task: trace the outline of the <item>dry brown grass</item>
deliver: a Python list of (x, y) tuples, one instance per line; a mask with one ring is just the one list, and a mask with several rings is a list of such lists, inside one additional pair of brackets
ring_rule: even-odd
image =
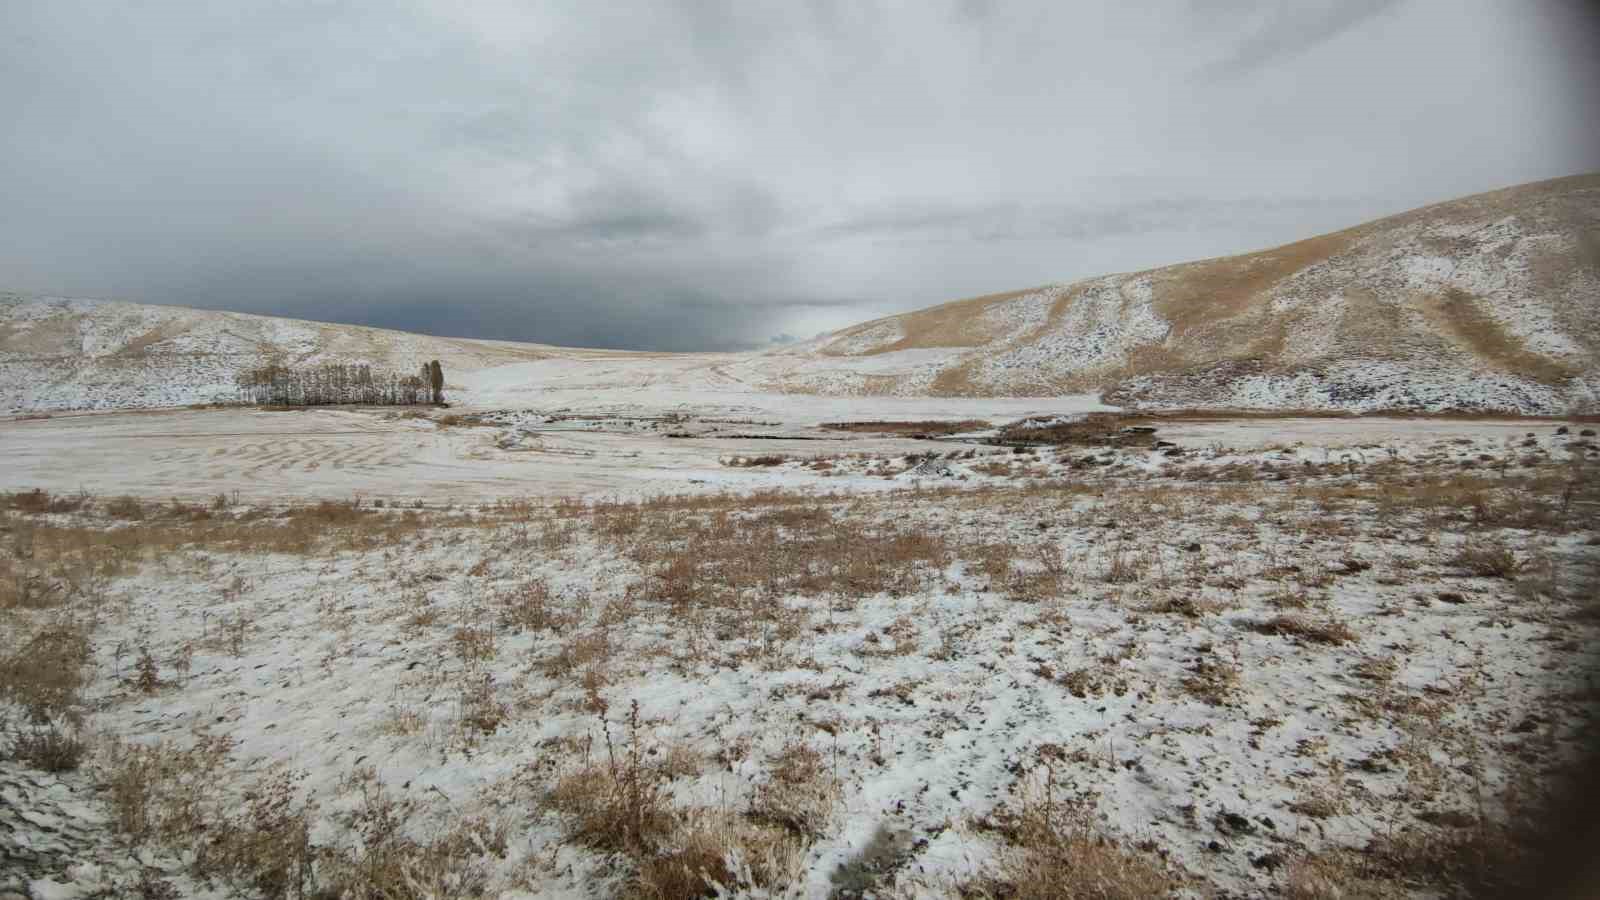
[(1225, 601), (1204, 598), (1184, 594), (1163, 596), (1144, 605), (1141, 610), (1145, 612), (1176, 615), (1191, 619), (1197, 619), (1220, 613), (1230, 607)]
[(573, 631), (565, 636), (557, 646), (555, 654), (542, 662), (542, 669), (553, 675), (587, 674), (608, 668), (616, 648), (608, 628), (592, 628)]
[[(944, 537), (933, 531), (890, 524), (875, 525), (847, 516), (824, 528), (813, 527), (825, 515), (811, 498), (804, 502), (750, 514), (728, 514), (714, 508), (702, 515), (684, 515), (685, 511), (663, 512), (648, 508), (636, 533), (612, 539), (650, 575), (644, 596), (681, 608), (704, 606), (738, 606), (742, 598), (835, 595), (903, 594), (917, 589), (932, 572), (945, 568), (953, 554)], [(760, 604), (757, 615), (777, 614), (774, 603)]]
[[(1415, 469), (1395, 467), (1365, 484), (1307, 482), (1170, 485), (1096, 472), (1078, 482), (860, 498), (789, 495), (659, 498), (646, 502), (421, 517), (342, 502), (259, 514), (219, 507), (208, 520), (149, 506), (144, 519), (116, 523), (9, 513), (7, 541), (26, 535), (32, 568), (63, 564), (119, 571), (173, 551), (206, 548), (332, 554), (396, 539), (413, 545), (426, 534), (447, 541), (488, 521), (505, 527), (494, 536), (531, 557), (548, 541), (589, 554), (595, 545), (620, 551), (618, 581), (589, 594), (553, 596), (551, 582), (514, 575), (521, 567), (488, 551), (464, 555), (471, 587), (483, 593), (468, 615), (443, 617), (448, 601), (422, 602), (449, 573), (405, 572), (396, 616), (412, 615), (441, 647), (473, 665), (532, 642), (532, 666), (582, 680), (587, 708), (598, 709), (638, 671), (630, 668), (639, 633), (669, 622), (684, 658), (730, 665), (805, 660), (805, 635), (835, 627), (834, 616), (870, 596), (970, 590), (977, 574), (1016, 600), (1060, 597), (1068, 579), (1136, 614), (1162, 612), (1198, 621), (1143, 621), (1166, 628), (1213, 629), (1225, 623), (1198, 620), (1222, 607), (1205, 598), (1208, 568), (1233, 554), (1267, 560), (1234, 567), (1228, 598), (1237, 605), (1313, 583), (1336, 593), (1354, 558), (1318, 527), (1321, 501), (1343, 509), (1349, 534), (1382, 541), (1435, 526), (1482, 536), (1470, 510), (1448, 509), (1459, 496), (1485, 497), (1490, 520), (1514, 512), (1553, 531), (1584, 519), (1559, 513), (1560, 479), (1545, 469), (1510, 478), (1419, 479)], [(627, 735), (557, 781), (546, 802), (579, 843), (616, 855), (632, 877), (625, 890), (656, 898), (701, 896), (707, 879), (778, 885), (793, 875), (802, 848), (835, 825), (831, 761), (800, 739), (768, 759), (768, 774), (754, 778), (748, 807), (711, 814), (671, 803), (672, 782), (697, 768), (638, 735), (634, 722)], [(295, 837), (296, 794), (279, 821), (258, 809), (257, 820), (276, 823), (261, 834), (200, 801), (193, 831), (159, 824), (177, 813), (185, 776), (156, 775), (152, 833), (167, 827), (180, 847), (223, 834), (211, 860), (219, 877), (257, 892), (295, 883), (297, 868), (247, 866), (246, 856), (289, 862), (309, 856), (317, 884), (385, 884), (390, 871), (473, 883), (465, 855), (400, 835), (377, 855), (355, 859)], [(1060, 802), (1042, 802), (1053, 814), (1015, 817), (997, 875), (972, 887), (995, 896), (1093, 896), (1086, 884), (1159, 893), (1175, 881), (1154, 859), (1109, 840)], [(470, 747), (536, 701), (463, 678), (451, 750)], [(1313, 593), (1292, 593), (1298, 612), (1242, 627), (1311, 642), (1342, 643), (1355, 637)], [(920, 598), (872, 630), (878, 640), (862, 657), (917, 652), (950, 639), (915, 613)], [(1226, 707), (1236, 695), (1239, 669), (1219, 655), (1192, 666), (1181, 689), (1208, 703)], [(1051, 678), (1086, 697), (1118, 691), (1116, 663), (1093, 665)], [(1183, 553), (1158, 526), (1177, 517), (1202, 516), (1207, 553)], [(1264, 551), (1257, 535), (1268, 521), (1283, 528), (1308, 521), (1307, 537)], [(917, 685), (887, 684), (876, 689), (923, 704)], [(1062, 540), (1075, 541), (1095, 534), (1093, 549), (1062, 559)], [(1377, 573), (1405, 568), (1397, 559), (1362, 551)], [(1127, 557), (1127, 577), (1103, 578), (1099, 562), (1110, 572), (1118, 551)], [(395, 733), (415, 734), (424, 723), (412, 713), (395, 723)], [(1174, 578), (1194, 568), (1202, 575), (1171, 594)], [(1525, 556), (1530, 546), (1515, 534), (1499, 538)], [(1412, 559), (1439, 560), (1430, 544), (1409, 553)], [(460, 847), (486, 847), (489, 837), (467, 836)], [(1382, 677), (1378, 668), (1360, 666), (1356, 678)], [(1369, 523), (1376, 515), (1387, 530), (1374, 539)], [(752, 863), (750, 872), (727, 862), (740, 855)], [(1247, 505), (1260, 514), (1227, 519)], [(946, 575), (958, 559), (966, 575)], [(1478, 585), (1486, 599), (1498, 586)]]
[(410, 737), (422, 733), (429, 721), (422, 710), (406, 706), (399, 706), (392, 709), (377, 728), (377, 733), (394, 737)]
[(1338, 253), (1357, 240), (1358, 228), (1311, 238), (1257, 253), (1201, 261), (1154, 270), (1157, 309), (1172, 325), (1174, 339), (1205, 335), (1224, 324), (1239, 326), (1255, 325), (1257, 335), (1239, 335), (1250, 339), (1241, 349), (1261, 342), (1260, 325), (1249, 313), (1262, 307), (1272, 286), (1298, 271)]
[(1315, 618), (1298, 614), (1280, 614), (1252, 625), (1251, 629), (1261, 634), (1290, 637), (1318, 644), (1337, 645), (1356, 640), (1357, 634), (1344, 622), (1332, 619)]
[(11, 610), (41, 610), (57, 606), (66, 598), (61, 584), (45, 577), (40, 573), (14, 561), (8, 557), (0, 556), (0, 611)]
[(311, 823), (307, 804), (299, 799), (295, 774), (281, 771), (265, 777), (244, 794), (243, 808), (237, 817), (206, 823), (207, 838), (194, 866), (201, 875), (220, 878), (237, 886), (250, 888), (265, 896), (305, 896), (315, 883), (316, 855), (310, 840)]
[(116, 829), (134, 844), (150, 841), (181, 846), (191, 843), (206, 829), (206, 802), (220, 787), (226, 760), (233, 747), (228, 739), (204, 737), (185, 749), (166, 743), (143, 745), (114, 743), (103, 747), (102, 776)]
[(782, 465), (789, 461), (787, 457), (775, 454), (765, 454), (753, 456), (737, 456), (724, 458), (720, 461), (723, 466), (739, 468), (764, 467), (773, 467)]
[(1077, 420), (1065, 422), (1054, 421), (1053, 417), (1025, 419), (1004, 425), (993, 442), (1001, 444), (1044, 444), (1062, 446), (1127, 447), (1151, 445), (1156, 439), (1153, 425), (1148, 424), (1148, 417), (1129, 416), (1119, 413), (1090, 413)]
[(146, 512), (144, 503), (137, 498), (130, 495), (124, 495), (108, 501), (105, 507), (106, 514), (114, 518), (128, 520), (140, 520), (145, 518)]
[(759, 786), (752, 801), (749, 815), (755, 821), (785, 829), (797, 837), (808, 841), (821, 837), (825, 832), (840, 797), (840, 785), (821, 753), (802, 741), (793, 741), (784, 747), (770, 764), (768, 780)]
[(0, 698), (19, 704), (34, 722), (43, 724), (74, 716), (80, 702), (79, 693), (87, 681), (83, 670), (90, 660), (90, 646), (87, 627), (81, 623), (68, 620), (44, 627), (11, 652), (0, 658)]
[[(844, 337), (868, 331), (891, 320), (898, 325), (903, 335), (899, 339), (874, 348), (864, 355), (874, 355), (906, 349), (942, 347), (963, 347), (980, 346), (988, 340), (988, 335), (975, 327), (983, 311), (996, 304), (1034, 292), (1037, 288), (986, 295), (954, 301), (910, 313), (864, 323), (844, 330), (837, 336)], [(821, 351), (826, 354), (838, 354), (829, 345)]]
[(11, 757), (33, 768), (49, 772), (63, 772), (76, 770), (80, 765), (87, 751), (86, 743), (74, 732), (53, 723), (45, 726), (36, 726), (17, 735), (10, 751)]
[(1485, 310), (1486, 302), (1461, 289), (1453, 287), (1421, 304), (1422, 311), (1436, 326), (1472, 351), (1475, 356), (1501, 371), (1534, 378), (1548, 384), (1557, 384), (1574, 376), (1578, 370), (1571, 364), (1530, 350), (1525, 341), (1509, 331)]
[[(712, 883), (734, 895), (787, 890), (800, 880), (805, 845), (782, 829), (762, 825), (721, 810), (681, 810), (679, 824), (663, 848), (639, 861), (637, 874), (624, 894), (650, 900), (691, 900), (713, 896)], [(738, 872), (728, 866), (730, 858), (741, 862)]]
[(506, 721), (510, 714), (507, 706), (499, 700), (490, 677), (486, 675), (480, 678), (466, 677), (459, 686), (454, 742), (458, 747), (471, 750), (481, 737), (492, 734)]
[(1563, 466), (1548, 465), (1512, 475), (1491, 475), (1472, 472), (1440, 473), (1425, 470), (1418, 474), (1399, 471), (1389, 474), (1368, 467), (1362, 480), (1294, 485), (1292, 497), (1327, 514), (1374, 514), (1386, 524), (1408, 517), (1417, 517), (1430, 526), (1457, 529), (1464, 525), (1562, 532), (1582, 524), (1581, 511), (1600, 507), (1600, 479), (1593, 465)]
[(1300, 854), (1291, 859), (1285, 867), (1279, 885), (1282, 896), (1288, 900), (1402, 900), (1413, 895), (1402, 886), (1374, 880), (1365, 875), (1363, 865), (1355, 853), (1342, 849), (1313, 854)]
[[(301, 555), (349, 550), (372, 550), (404, 544), (426, 528), (423, 517), (413, 511), (375, 511), (344, 503), (324, 501), (314, 505), (289, 507), (278, 511), (218, 512), (183, 506), (181, 515), (171, 515), (172, 507), (160, 507), (164, 514), (157, 516), (140, 503), (140, 518), (116, 517), (116, 526), (92, 515), (61, 520), (31, 521), (25, 527), (29, 554), (37, 566), (71, 563), (71, 573), (85, 576), (118, 574), (141, 562), (186, 549), (203, 549), (251, 553), (281, 553)], [(189, 514), (198, 509), (205, 515)]]
[(544, 800), (544, 806), (562, 815), (568, 824), (571, 839), (607, 851), (646, 855), (660, 846), (676, 824), (666, 783), (668, 779), (660, 767), (646, 760), (650, 752), (643, 742), (637, 703), (633, 703), (623, 733), (614, 739), (610, 723), (602, 719), (605, 749), (604, 758), (585, 760), (579, 767), (560, 778)]
[(961, 887), (964, 895), (1013, 900), (1144, 900), (1169, 896), (1181, 888), (1182, 880), (1155, 857), (1128, 847), (1098, 829), (1087, 806), (1067, 802), (1053, 794), (1053, 776), (1047, 775), (1043, 785), (1027, 784), (1020, 802), (1010, 809), (1004, 806), (978, 823), (980, 829), (997, 835), (1006, 841), (993, 872)]
[(355, 769), (341, 787), (341, 792), (358, 794), (355, 806), (334, 816), (336, 824), (355, 841), (317, 844), (310, 839), (317, 805), (302, 794), (299, 773), (277, 769), (242, 784), (227, 763), (232, 747), (226, 740), (203, 737), (189, 749), (168, 744), (115, 746), (109, 749), (103, 770), (116, 826), (130, 842), (186, 850), (189, 871), (203, 880), (217, 880), (251, 896), (307, 898), (352, 897), (397, 900), (479, 895), (486, 882), (490, 861), (507, 855), (506, 834), (491, 823), (476, 816), (461, 816), (442, 834), (424, 842), (409, 835), (417, 804), (388, 795), (371, 769)]
[(734, 892), (787, 886), (798, 877), (802, 851), (822, 830), (836, 803), (838, 787), (815, 751), (799, 742), (788, 745), (774, 761), (769, 778), (742, 816), (726, 810), (679, 809), (671, 800), (670, 780), (698, 772), (699, 757), (686, 763), (684, 753), (647, 741), (635, 702), (623, 726), (615, 732), (602, 718), (605, 749), (597, 754), (586, 744), (584, 761), (558, 779), (541, 803), (565, 821), (570, 839), (602, 851), (621, 854), (632, 861), (635, 871), (623, 895), (673, 900), (712, 896), (712, 882)]
[(1473, 576), (1489, 578), (1512, 578), (1525, 568), (1525, 564), (1514, 551), (1503, 543), (1486, 539), (1478, 539), (1465, 542), (1449, 560), (1449, 564)]
[(1184, 691), (1213, 706), (1224, 706), (1230, 704), (1239, 692), (1242, 680), (1242, 668), (1237, 662), (1219, 658), (1201, 658), (1191, 666), (1190, 673), (1182, 679), (1181, 685)]
[(941, 420), (898, 421), (854, 421), (822, 423), (820, 427), (825, 430), (861, 433), (888, 434), (913, 438), (939, 436), (986, 430), (992, 427), (991, 423), (981, 420), (970, 419), (957, 421)]
[(995, 477), (1009, 477), (1013, 472), (1011, 464), (1005, 460), (993, 460), (975, 464), (970, 467), (974, 473)]
[(465, 625), (456, 628), (451, 637), (456, 656), (469, 666), (476, 666), (493, 659), (496, 652), (495, 634), (493, 628)]
[(738, 845), (727, 837), (728, 826), (717, 827), (708, 823), (679, 833), (674, 847), (641, 860), (633, 895), (654, 900), (675, 900), (708, 897), (711, 883), (726, 886), (736, 884), (735, 876), (726, 863), (727, 855)]
[(1452, 896), (1479, 897), (1522, 897), (1521, 882), (1529, 876), (1526, 861), (1533, 844), (1530, 834), (1522, 834), (1507, 824), (1478, 819), (1461, 828), (1416, 826), (1377, 835), (1363, 851), (1357, 872), (1370, 882), (1433, 888)]
[(79, 511), (91, 502), (92, 498), (86, 493), (67, 495), (52, 494), (41, 489), (36, 488), (31, 490), (8, 493), (0, 493), (0, 509), (9, 509), (28, 514), (67, 513)]
[(546, 629), (560, 631), (570, 623), (570, 616), (557, 606), (546, 580), (535, 578), (525, 581), (498, 597), (501, 627), (517, 631), (541, 631)]

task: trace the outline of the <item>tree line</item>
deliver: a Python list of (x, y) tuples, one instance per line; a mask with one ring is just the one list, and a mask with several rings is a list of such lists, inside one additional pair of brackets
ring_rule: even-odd
[(444, 378), (439, 361), (422, 364), (419, 375), (403, 375), (392, 371), (376, 370), (365, 364), (325, 364), (313, 367), (295, 368), (274, 363), (240, 372), (236, 378), (242, 402), (261, 405), (300, 406), (347, 404), (376, 405), (436, 405), (444, 403)]

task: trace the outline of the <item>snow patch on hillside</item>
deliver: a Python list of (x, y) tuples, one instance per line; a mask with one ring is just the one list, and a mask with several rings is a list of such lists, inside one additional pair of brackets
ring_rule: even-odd
[[(1014, 345), (992, 355), (975, 357), (977, 382), (997, 388), (1016, 381), (1044, 384), (1079, 373), (1112, 368), (1126, 361), (1130, 351), (1144, 344), (1161, 342), (1171, 327), (1153, 308), (1149, 277), (1110, 276), (1081, 287), (1052, 327), (1030, 343)], [(1060, 286), (1040, 295), (1040, 302), (1052, 306), (1071, 289)]]
[(1048, 325), (1049, 313), (1063, 292), (1058, 288), (1049, 288), (999, 302), (985, 309), (980, 318), (983, 329), (999, 340), (1014, 340)]
[(849, 332), (825, 344), (829, 353), (847, 356), (855, 356), (873, 353), (881, 348), (894, 344), (905, 337), (904, 329), (899, 322), (891, 320)]
[(1468, 372), (1442, 366), (1431, 370), (1393, 361), (1356, 359), (1289, 373), (1210, 373), (1143, 376), (1127, 379), (1106, 397), (1108, 401), (1136, 408), (1159, 409), (1210, 408), (1255, 410), (1292, 409), (1361, 412), (1402, 409), (1426, 411), (1474, 410), (1535, 415), (1575, 411), (1583, 406), (1582, 395), (1499, 372)]

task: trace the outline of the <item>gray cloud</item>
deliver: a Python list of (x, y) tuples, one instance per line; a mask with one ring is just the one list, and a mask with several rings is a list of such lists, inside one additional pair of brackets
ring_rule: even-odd
[(1057, 240), (1088, 241), (1111, 237), (1170, 234), (1183, 231), (1228, 229), (1241, 221), (1292, 222), (1333, 209), (1353, 211), (1378, 199), (1352, 195), (1329, 197), (1302, 196), (1214, 198), (1196, 194), (1173, 194), (1156, 197), (1139, 197), (1101, 203), (958, 205), (927, 201), (889, 207), (819, 229), (818, 235), (839, 239), (865, 237), (883, 241), (964, 243), (971, 242)]
[(1261, 25), (1231, 49), (1227, 56), (1205, 66), (1202, 71), (1212, 75), (1232, 75), (1250, 71), (1279, 60), (1283, 60), (1307, 51), (1361, 25), (1398, 5), (1404, 0), (1317, 0), (1306, 4), (1269, 3), (1260, 5)]
[(692, 0), (643, 5), (363, 0), (234, 4), (17, 0), (0, 5), (0, 107), (9, 111), (0, 148), (0, 287), (315, 317), (461, 335), (662, 349), (750, 347), (956, 297), (1257, 248), (1474, 191), (1600, 167), (1594, 21), (1582, 4), (1518, 0), (1189, 4), (931, 2), (901, 7), (844, 1), (803, 4)]

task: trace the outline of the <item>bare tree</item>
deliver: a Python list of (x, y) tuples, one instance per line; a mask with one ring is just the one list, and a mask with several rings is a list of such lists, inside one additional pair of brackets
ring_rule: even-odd
[(302, 406), (335, 404), (416, 405), (431, 402), (435, 392), (429, 388), (433, 373), (429, 366), (422, 366), (423, 375), (402, 376), (391, 372), (374, 372), (369, 366), (330, 364), (299, 371), (274, 362), (261, 367), (240, 372), (236, 377), (242, 402), (261, 405)]

